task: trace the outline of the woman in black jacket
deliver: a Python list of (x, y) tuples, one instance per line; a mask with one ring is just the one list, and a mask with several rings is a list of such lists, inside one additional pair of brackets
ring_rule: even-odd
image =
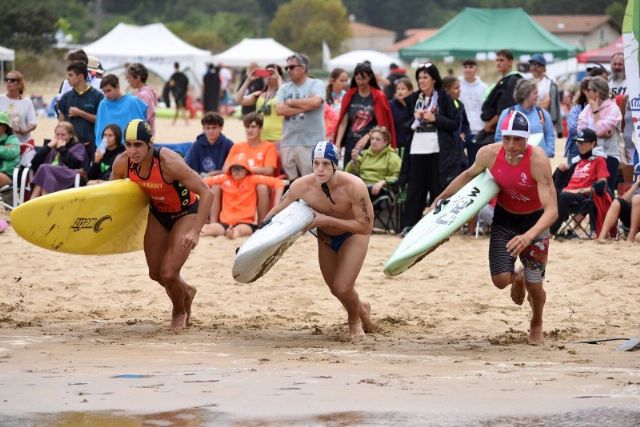
[(459, 116), (452, 99), (444, 90), (439, 72), (435, 65), (428, 63), (419, 65), (416, 71), (416, 78), (419, 89), (406, 98), (406, 111), (410, 119), (405, 125), (411, 131), (409, 149), (405, 150), (401, 175), (401, 181), (408, 182), (407, 197), (403, 217), (403, 235), (421, 219), (424, 208), (429, 205), (427, 197), (432, 201), (462, 170), (464, 153), (457, 143), (454, 134), (459, 126)]

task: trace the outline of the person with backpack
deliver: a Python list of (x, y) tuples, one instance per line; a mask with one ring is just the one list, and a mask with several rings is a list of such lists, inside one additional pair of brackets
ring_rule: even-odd
[[(518, 82), (514, 91), (514, 97), (516, 104), (503, 110), (500, 116), (498, 123), (503, 123), (504, 119), (510, 112), (517, 111), (525, 115), (529, 122), (530, 126), (530, 133), (533, 135), (537, 133), (543, 133), (544, 137), (540, 145), (549, 158), (554, 157), (555, 153), (555, 146), (556, 138), (551, 117), (547, 111), (537, 106), (538, 89), (535, 82), (523, 79)], [(499, 126), (496, 131), (495, 138), (496, 142), (502, 141), (502, 130)]]

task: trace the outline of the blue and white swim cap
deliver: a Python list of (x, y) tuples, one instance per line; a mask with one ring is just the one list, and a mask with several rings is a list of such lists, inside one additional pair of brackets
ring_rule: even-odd
[(317, 158), (324, 158), (330, 160), (337, 167), (339, 160), (339, 156), (335, 145), (328, 141), (319, 141), (314, 147), (312, 153), (312, 161)]

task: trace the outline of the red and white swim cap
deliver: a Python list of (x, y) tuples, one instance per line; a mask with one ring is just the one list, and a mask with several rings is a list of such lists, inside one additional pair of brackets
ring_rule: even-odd
[(521, 137), (528, 139), (530, 135), (530, 128), (528, 120), (525, 115), (520, 112), (516, 111), (510, 111), (502, 123), (501, 126), (502, 135), (508, 136), (512, 136)]

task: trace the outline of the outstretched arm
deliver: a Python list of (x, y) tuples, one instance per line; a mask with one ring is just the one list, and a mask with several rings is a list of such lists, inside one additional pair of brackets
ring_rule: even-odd
[(435, 198), (430, 208), (434, 208), (440, 200), (446, 199), (457, 193), (461, 188), (475, 177), (491, 166), (495, 158), (496, 152), (499, 148), (499, 145), (495, 144), (491, 144), (481, 148), (478, 152), (474, 163), (466, 170), (459, 175), (442, 191), (440, 195)]

